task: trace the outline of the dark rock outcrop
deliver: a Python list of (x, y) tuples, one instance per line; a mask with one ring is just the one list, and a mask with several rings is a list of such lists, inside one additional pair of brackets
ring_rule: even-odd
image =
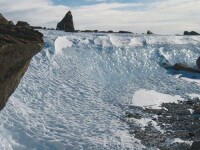
[(147, 34), (153, 34), (153, 31), (152, 33), (149, 29), (147, 32)]
[[(161, 109), (154, 109), (146, 107), (147, 108), (142, 108), (135, 106), (129, 106), (128, 110), (124, 114), (125, 119), (124, 120), (127, 124), (129, 128), (129, 133), (134, 135), (135, 139), (136, 138), (142, 141), (140, 142), (146, 146), (147, 146), (147, 149), (151, 149), (152, 147), (157, 148), (163, 150), (199, 150), (200, 146), (200, 140), (199, 142), (200, 136), (199, 132), (200, 126), (200, 116), (193, 113), (194, 108), (200, 108), (200, 101), (198, 97), (193, 99), (186, 99), (182, 101), (178, 101), (177, 103), (165, 103), (161, 104)], [(142, 118), (148, 118), (150, 121), (144, 127), (138, 123), (137, 119), (141, 119)], [(174, 139), (180, 139), (184, 142), (175, 142)], [(193, 142), (192, 146), (187, 141)]]
[(71, 11), (68, 11), (64, 18), (57, 24), (57, 30), (65, 30), (67, 32), (74, 32), (75, 30), (73, 21), (73, 17)]
[(11, 26), (5, 22), (8, 22), (2, 19), (1, 19), (5, 23), (0, 25), (0, 110), (4, 108), (8, 99), (15, 90), (17, 87), (22, 77), (26, 71), (33, 56), (39, 52), (42, 48), (44, 43), (43, 42), (43, 35), (37, 31), (25, 28), (26, 27)]
[(199, 57), (196, 62), (196, 64), (199, 70), (200, 70), (200, 57)]
[(191, 147), (191, 150), (199, 150), (200, 148), (200, 141), (194, 141)]
[(194, 31), (188, 32), (189, 31), (184, 31), (184, 35), (200, 35), (200, 34)]
[(113, 33), (113, 31), (111, 30), (109, 30), (108, 33)]
[(26, 22), (22, 21), (18, 21), (16, 25), (16, 26), (25, 27), (27, 28), (31, 26)]
[(0, 25), (8, 25), (8, 21), (4, 18), (2, 14), (0, 12)]
[(166, 64), (163, 64), (166, 69), (172, 69), (180, 71), (185, 71), (195, 73), (200, 73), (200, 71), (196, 69), (194, 69), (184, 64), (179, 63), (175, 63), (177, 64), (171, 66)]
[(133, 32), (127, 31), (120, 31), (117, 33), (131, 33)]

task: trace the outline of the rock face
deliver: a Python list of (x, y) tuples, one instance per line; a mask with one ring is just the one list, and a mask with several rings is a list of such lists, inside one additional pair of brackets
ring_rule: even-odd
[(200, 34), (194, 31), (188, 32), (189, 31), (184, 31), (184, 35), (200, 35)]
[(2, 14), (0, 12), (0, 25), (7, 25), (8, 23), (8, 21), (4, 18)]
[(74, 32), (75, 30), (73, 22), (73, 17), (71, 11), (67, 12), (67, 13), (63, 19), (57, 24), (57, 29), (60, 30), (65, 30), (67, 32)]
[(153, 31), (152, 33), (149, 29), (147, 32), (147, 34), (153, 34)]
[(199, 70), (200, 70), (200, 57), (199, 57), (196, 62), (196, 64)]
[(25, 27), (27, 28), (31, 26), (26, 22), (22, 21), (18, 21), (16, 25), (16, 26)]
[(1, 16), (1, 22), (3, 22), (0, 26), (0, 110), (4, 108), (8, 99), (15, 90), (17, 87), (22, 77), (26, 71), (33, 56), (40, 51), (43, 47), (43, 38), (42, 40), (43, 35), (37, 31), (31, 30), (23, 27), (11, 26), (8, 24), (7, 20), (3, 20)]

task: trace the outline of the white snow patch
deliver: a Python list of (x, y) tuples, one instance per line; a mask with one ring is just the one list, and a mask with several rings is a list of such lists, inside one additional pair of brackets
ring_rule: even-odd
[(149, 107), (154, 109), (158, 109), (162, 108), (159, 106), (163, 103), (171, 103), (175, 102), (175, 103), (179, 100), (183, 100), (183, 98), (181, 96), (177, 95), (174, 96), (167, 94), (160, 93), (156, 91), (152, 90), (149, 91), (144, 89), (143, 89), (136, 91), (134, 95), (133, 94), (132, 105), (136, 106), (145, 107)]
[(192, 114), (194, 113), (194, 110), (192, 109), (187, 109), (191, 112), (189, 113)]
[(143, 41), (141, 39), (134, 37), (136, 38), (131, 39), (130, 44), (129, 42), (129, 46), (143, 46)]
[(180, 139), (180, 138), (177, 138), (173, 139), (166, 139), (165, 143), (168, 147), (169, 146), (176, 143), (185, 143), (189, 145), (192, 145), (192, 142), (190, 141), (186, 141)]
[(64, 48), (68, 48), (72, 47), (73, 43), (72, 45), (72, 42), (67, 39), (67, 37), (63, 36), (65, 37), (58, 37), (55, 41), (55, 50), (56, 54), (60, 53)]
[(165, 131), (161, 129), (159, 125), (157, 124), (158, 123), (149, 118), (140, 118), (142, 119), (131, 118), (131, 122), (132, 121), (141, 127), (142, 130), (144, 130), (146, 126), (148, 126), (150, 124), (158, 131), (160, 131), (162, 133), (166, 132)]
[(187, 94), (189, 95), (191, 99), (198, 98), (200, 98), (200, 95), (198, 94)]

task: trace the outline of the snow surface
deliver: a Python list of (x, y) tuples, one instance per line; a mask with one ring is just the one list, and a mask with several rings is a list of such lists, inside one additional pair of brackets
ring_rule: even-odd
[(155, 99), (158, 97), (161, 103), (161, 96), (166, 100), (173, 98), (176, 94), (178, 98), (187, 98), (189, 94), (198, 94), (200, 90), (199, 85), (195, 82), (186, 81), (180, 78), (176, 78), (175, 73), (165, 70), (162, 66), (162, 62), (177, 63), (185, 63), (192, 67), (195, 67), (195, 61), (198, 57), (200, 53), (200, 37), (188, 36), (152, 36), (128, 34), (71, 33), (67, 33), (59, 31), (54, 31), (40, 30), (44, 35), (45, 46), (43, 50), (34, 57), (29, 68), (17, 89), (10, 99), (6, 107), (0, 113), (0, 149), (15, 150), (33, 149), (42, 150), (68, 149), (72, 150), (91, 149), (134, 149), (138, 150), (142, 149), (141, 142), (128, 133), (128, 126), (121, 119), (127, 107), (132, 104), (139, 105), (138, 101), (134, 101), (133, 97), (139, 92), (145, 91), (145, 94), (149, 94), (153, 91), (152, 101), (158, 104)]
[(147, 107), (155, 109), (160, 109), (161, 107), (159, 106), (163, 103), (174, 103), (172, 102), (177, 103), (179, 99), (180, 100), (184, 100), (180, 95), (170, 96), (172, 95), (160, 93), (153, 90), (149, 91), (143, 89), (141, 90), (136, 91), (134, 95), (133, 96), (132, 105), (137, 106), (143, 107)]

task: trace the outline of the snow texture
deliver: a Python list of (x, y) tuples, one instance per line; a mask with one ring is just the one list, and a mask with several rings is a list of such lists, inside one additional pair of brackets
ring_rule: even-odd
[(45, 46), (43, 50), (34, 57), (29, 68), (15, 92), (10, 98), (9, 102), (3, 111), (0, 112), (0, 149), (15, 150), (35, 149), (40, 150), (53, 150), (57, 149), (62, 150), (78, 150), (85, 149), (89, 150), (96, 149), (100, 150), (107, 149), (142, 149), (141, 142), (129, 134), (127, 125), (120, 119), (127, 106), (131, 104), (140, 105), (146, 104), (151, 105), (148, 98), (138, 100), (133, 98), (139, 91), (139, 96), (143, 94), (152, 94), (151, 101), (159, 105), (162, 98), (167, 101), (171, 99), (187, 98), (189, 94), (198, 94), (200, 90), (199, 86), (196, 82), (185, 80), (175, 77), (176, 73), (165, 70), (162, 66), (162, 62), (177, 63), (185, 63), (191, 67), (195, 67), (195, 60), (199, 57), (200, 51), (200, 37), (188, 36), (152, 36), (128, 34), (110, 34), (88, 33), (67, 33), (60, 31), (56, 31), (40, 30), (44, 35)]

